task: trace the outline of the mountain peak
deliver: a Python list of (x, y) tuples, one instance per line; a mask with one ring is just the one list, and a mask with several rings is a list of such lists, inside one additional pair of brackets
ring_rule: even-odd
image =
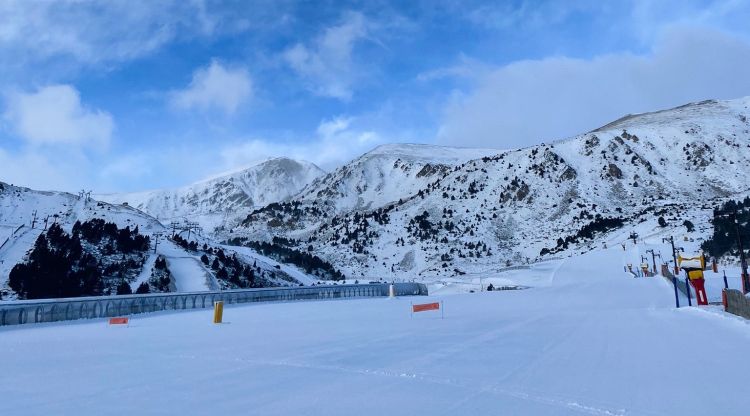
[(625, 115), (590, 132), (593, 133), (611, 130), (620, 130), (645, 126), (660, 126), (699, 122), (703, 123), (727, 116), (736, 118), (736, 113), (748, 113), (750, 105), (750, 96), (731, 100), (718, 100), (712, 99), (689, 103), (668, 109), (649, 112)]
[(244, 166), (235, 168), (219, 173), (211, 175), (194, 183), (198, 184), (220, 180), (254, 171), (258, 171), (272, 169), (294, 169), (305, 168), (313, 170), (319, 170), (323, 172), (318, 166), (308, 161), (289, 158), (284, 156), (276, 156), (258, 160)]
[(326, 173), (310, 162), (296, 160), (285, 157), (274, 157), (259, 161), (243, 168), (208, 178), (187, 186), (171, 189), (122, 194), (97, 195), (98, 199), (116, 203), (127, 203), (161, 220), (171, 220), (190, 219), (198, 222), (208, 230), (230, 227), (244, 211), (284, 200), (296, 194), (312, 181)]

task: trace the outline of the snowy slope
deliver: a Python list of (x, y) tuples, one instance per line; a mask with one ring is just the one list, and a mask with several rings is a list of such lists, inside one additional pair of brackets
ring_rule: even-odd
[[(745, 415), (750, 407), (750, 395), (735, 392), (750, 372), (750, 363), (744, 359), (750, 334), (749, 323), (713, 307), (673, 309), (672, 290), (663, 279), (633, 279), (621, 271), (628, 254), (617, 247), (566, 260), (542, 263), (522, 273), (497, 274), (496, 278), (534, 287), (526, 290), (431, 297), (264, 304), (225, 307), (225, 325), (211, 324), (211, 310), (134, 316), (128, 328), (109, 328), (103, 320), (0, 329), (0, 355), (7, 357), (0, 380), (0, 391), (8, 392), (0, 402), (0, 413), (13, 415), (86, 414), (139, 414), (380, 415), (444, 414), (449, 415)], [(436, 311), (409, 316), (410, 303), (443, 301), (445, 320)], [(86, 365), (81, 365), (81, 352), (86, 355)]]
[(316, 180), (303, 190), (295, 199), (306, 202), (322, 200), (327, 204), (332, 204), (336, 213), (345, 211), (375, 208), (410, 196), (423, 188), (432, 181), (450, 171), (456, 166), (469, 160), (497, 154), (501, 150), (446, 147), (418, 144), (390, 144), (379, 146), (331, 173)]
[[(373, 174), (362, 160), (372, 159), (366, 155), (325, 177), (327, 185), (314, 193), (316, 183), (284, 206), (255, 211), (234, 234), (261, 240), (279, 234), (299, 240), (298, 248), (312, 247), (319, 255), (339, 267), (350, 277), (392, 277), (409, 279), (431, 276), (436, 278), (489, 271), (538, 259), (545, 248), (561, 256), (598, 246), (608, 235), (599, 233), (592, 241), (581, 237), (566, 247), (558, 247), (557, 238), (575, 237), (579, 230), (600, 218), (621, 218), (629, 228), (644, 221), (654, 230), (658, 216), (665, 216), (672, 227), (677, 227), (687, 218), (701, 230), (706, 231), (712, 207), (731, 196), (745, 196), (750, 188), (746, 173), (750, 158), (750, 98), (727, 101), (707, 101), (660, 112), (630, 116), (586, 134), (548, 144), (491, 154), (445, 169), (438, 170), (423, 181), (411, 181), (408, 177)], [(383, 182), (375, 188), (389, 190), (378, 195), (369, 184)], [(324, 204), (335, 204), (337, 211), (326, 210)]]
[(165, 257), (168, 267), (174, 279), (175, 291), (180, 292), (193, 292), (211, 290), (219, 290), (219, 287), (214, 276), (207, 270), (195, 255), (192, 255), (170, 241), (165, 241), (157, 247), (157, 253)]
[(138, 226), (141, 232), (147, 235), (164, 230), (163, 226), (153, 218), (133, 208), (119, 205), (113, 205), (92, 200), (80, 199), (78, 196), (63, 192), (55, 192), (37, 191), (26, 188), (13, 186), (0, 182), (0, 227), (4, 230), (12, 229), (9, 239), (0, 249), (0, 289), (7, 290), (7, 281), (11, 268), (22, 261), (38, 237), (45, 230), (45, 219), (48, 225), (57, 221), (68, 233), (77, 220), (83, 222), (93, 218), (101, 218), (109, 222), (115, 222), (120, 228)]
[[(294, 197), (278, 206), (274, 205), (250, 212), (243, 223), (254, 223), (239, 232), (256, 240), (269, 240), (274, 236), (285, 232), (278, 221), (278, 211), (293, 212), (294, 219), (285, 221), (284, 226), (291, 228), (290, 236), (307, 235), (320, 225), (321, 219), (352, 212), (376, 209), (409, 198), (435, 180), (449, 173), (459, 165), (469, 160), (497, 154), (501, 150), (447, 147), (418, 144), (390, 144), (379, 146), (330, 173), (315, 180)], [(217, 236), (227, 238), (232, 236), (220, 231)]]
[(205, 229), (211, 231), (218, 227), (232, 226), (238, 215), (245, 214), (253, 208), (283, 200), (295, 194), (314, 179), (325, 173), (312, 163), (284, 158), (272, 158), (242, 170), (214, 177), (182, 188), (123, 194), (108, 194), (94, 195), (97, 199), (120, 204), (125, 202), (155, 217), (164, 223), (186, 219), (199, 222)]
[[(98, 218), (117, 224), (120, 228), (137, 226), (142, 234), (148, 235), (155, 241), (154, 233), (161, 232), (156, 254), (164, 256), (173, 278), (174, 291), (188, 291), (217, 290), (219, 286), (214, 275), (200, 262), (200, 253), (187, 251), (166, 238), (170, 232), (156, 219), (131, 206), (112, 204), (83, 198), (64, 192), (44, 192), (0, 183), (0, 290), (6, 293), (5, 299), (13, 299), (14, 295), (7, 285), (9, 273), (16, 264), (23, 262), (40, 234), (45, 231), (45, 218), (49, 224), (56, 221), (69, 233), (75, 222)], [(280, 285), (295, 285), (299, 282), (308, 283), (315, 280), (293, 267), (279, 264), (248, 249), (241, 249), (243, 255), (249, 256), (248, 265), (257, 260), (259, 270), (267, 275), (269, 282)], [(133, 290), (149, 278), (156, 258), (154, 253), (150, 253), (139, 275), (130, 285)], [(201, 244), (207, 243), (211, 246), (217, 244), (211, 238), (193, 235), (192, 240), (198, 239)], [(36, 215), (36, 222), (31, 226)]]

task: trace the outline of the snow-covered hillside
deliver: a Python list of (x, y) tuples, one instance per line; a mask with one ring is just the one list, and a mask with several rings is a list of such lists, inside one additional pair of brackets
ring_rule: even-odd
[(323, 201), (323, 204), (332, 206), (335, 213), (376, 208), (412, 195), (437, 178), (442, 177), (456, 166), (469, 160), (497, 154), (501, 150), (445, 147), (417, 144), (390, 144), (377, 147), (331, 173), (317, 179), (302, 191), (295, 199), (304, 202)]
[[(59, 224), (65, 232), (70, 233), (77, 220), (82, 223), (94, 219), (101, 219), (120, 228), (139, 229), (141, 234), (150, 237), (152, 247), (158, 237), (159, 243), (154, 252), (141, 253), (146, 257), (140, 274), (130, 285), (133, 290), (150, 278), (157, 255), (164, 258), (171, 273), (171, 291), (195, 291), (217, 289), (221, 286), (215, 275), (218, 270), (212, 270), (200, 261), (203, 245), (216, 246), (216, 242), (209, 238), (193, 235), (190, 240), (200, 242), (199, 249), (189, 251), (167, 238), (171, 231), (156, 219), (129, 205), (107, 203), (63, 192), (53, 192), (37, 191), (0, 182), (0, 291), (5, 293), (4, 299), (15, 299), (15, 294), (8, 285), (9, 274), (15, 265), (24, 262), (38, 237), (54, 223)], [(245, 266), (254, 265), (254, 271), (258, 281), (273, 285), (296, 285), (301, 281), (307, 283), (314, 280), (292, 266), (282, 267), (275, 261), (244, 248), (236, 251)], [(231, 257), (236, 252), (229, 248), (224, 248), (226, 255)], [(181, 231), (183, 238), (188, 234)]]
[[(620, 229), (646, 220), (655, 230), (657, 217), (664, 216), (677, 233), (686, 218), (700, 228), (705, 228), (712, 208), (720, 201), (731, 196), (745, 196), (750, 186), (746, 176), (750, 158), (750, 98), (728, 101), (707, 101), (649, 114), (629, 116), (591, 132), (570, 139), (495, 154), (478, 152), (482, 157), (453, 166), (429, 163), (425, 159), (434, 149), (419, 153), (413, 158), (430, 167), (424, 179), (417, 168), (402, 174), (393, 159), (404, 160), (406, 156), (389, 156), (386, 163), (367, 163), (394, 152), (387, 149), (363, 156), (308, 187), (291, 201), (254, 211), (233, 234), (253, 239), (269, 239), (279, 235), (298, 240), (290, 244), (313, 250), (351, 276), (382, 277), (448, 276), (521, 264), (539, 258), (542, 252), (561, 255), (597, 246), (605, 230)], [(398, 146), (399, 154), (414, 150)], [(332, 213), (326, 206), (332, 204), (339, 208)]]
[[(447, 278), (491, 271), (588, 250), (637, 227), (643, 233), (668, 233), (700, 240), (710, 233), (711, 210), (727, 199), (745, 197), (750, 189), (745, 168), (750, 164), (750, 98), (726, 101), (705, 101), (653, 113), (627, 116), (581, 136), (516, 150), (467, 149), (405, 144), (380, 146), (326, 175), (314, 165), (282, 158), (268, 160), (246, 170), (175, 190), (106, 196), (110, 201), (123, 202), (158, 217), (166, 225), (173, 220), (190, 219), (204, 225), (203, 237), (213, 242), (271, 242), (294, 257), (317, 256), (350, 278), (383, 279)], [(60, 199), (38, 215), (65, 214), (76, 197), (51, 193), (47, 196)], [(31, 218), (1, 222), (0, 237), (24, 231), (14, 229)], [(19, 208), (5, 207), (4, 217), (10, 219), (17, 210), (28, 217), (35, 207), (31, 203)], [(101, 207), (135, 213), (139, 212), (120, 204)], [(687, 220), (696, 226), (689, 234), (682, 225)], [(664, 217), (666, 227), (657, 226), (657, 218)], [(28, 245), (36, 236), (14, 237), (27, 239)]]
[[(0, 402), (0, 413), (9, 415), (100, 414), (348, 415), (591, 415), (614, 416), (645, 415), (745, 415), (750, 407), (750, 396), (740, 391), (750, 369), (745, 356), (750, 335), (749, 323), (714, 306), (675, 309), (671, 286), (662, 277), (633, 279), (621, 267), (632, 260), (630, 252), (615, 247), (574, 258), (541, 263), (521, 272), (494, 274), (492, 280), (532, 287), (523, 290), (440, 296), (239, 305), (226, 306), (223, 325), (212, 324), (212, 310), (133, 315), (129, 327), (108, 327), (105, 319), (0, 329), (0, 356), (6, 357), (0, 391), (9, 392)], [(410, 315), (410, 303), (443, 302), (444, 320), (438, 310)]]
[(54, 223), (60, 224), (64, 230), (69, 232), (77, 220), (83, 222), (95, 218), (100, 218), (113, 223), (120, 227), (138, 227), (143, 234), (147, 235), (164, 230), (163, 226), (155, 219), (131, 207), (111, 204), (86, 199), (69, 193), (38, 191), (6, 184), (0, 182), (0, 229), (14, 230), (6, 236), (7, 240), (0, 240), (0, 289), (8, 291), (7, 281), (9, 273), (14, 266), (22, 261), (41, 233)]
[[(444, 176), (466, 161), (497, 154), (501, 150), (446, 147), (418, 144), (390, 144), (379, 146), (330, 173), (315, 180), (297, 195), (281, 204), (274, 204), (251, 212), (244, 222), (253, 222), (253, 226), (239, 230), (240, 234), (258, 240), (269, 240), (275, 235), (285, 234), (285, 227), (291, 227), (290, 236), (305, 235), (320, 225), (321, 219), (358, 211), (374, 210), (409, 198), (435, 180)], [(278, 211), (291, 212), (294, 217), (293, 221), (279, 222)], [(219, 232), (217, 238), (234, 236)], [(264, 223), (255, 218), (264, 218), (268, 220)]]
[(149, 191), (125, 194), (98, 194), (95, 198), (118, 204), (127, 203), (155, 217), (164, 223), (186, 220), (195, 221), (208, 231), (233, 225), (236, 220), (251, 209), (284, 200), (297, 193), (309, 183), (325, 173), (312, 163), (280, 157), (266, 160), (242, 170), (217, 176), (191, 185), (175, 189)]

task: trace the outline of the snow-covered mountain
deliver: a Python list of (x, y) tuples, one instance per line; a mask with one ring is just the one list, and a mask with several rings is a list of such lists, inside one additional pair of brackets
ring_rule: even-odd
[(470, 160), (499, 153), (498, 149), (482, 149), (445, 147), (421, 144), (387, 144), (378, 147), (330, 173), (317, 179), (303, 190), (295, 199), (306, 202), (321, 201), (333, 207), (336, 213), (357, 210), (376, 208), (409, 196), (417, 192), (431, 182), (449, 172), (456, 166)]
[[(240, 229), (240, 233), (254, 240), (268, 240), (277, 235), (294, 236), (300, 233), (306, 235), (320, 225), (322, 219), (357, 211), (374, 210), (410, 198), (436, 179), (444, 176), (469, 160), (497, 154), (502, 150), (448, 147), (420, 144), (389, 144), (379, 146), (326, 175), (317, 178), (294, 197), (280, 204), (273, 204), (253, 211), (243, 219), (245, 224), (255, 218), (265, 218), (267, 221), (256, 221), (252, 227)], [(293, 219), (282, 223), (279, 215), (268, 212), (280, 210), (292, 215)], [(218, 233), (217, 238), (228, 238), (235, 235), (231, 233)]]
[(155, 219), (131, 207), (100, 202), (64, 192), (37, 191), (0, 182), (0, 289), (8, 290), (7, 283), (8, 276), (12, 268), (23, 260), (39, 236), (54, 223), (60, 224), (64, 230), (70, 231), (76, 221), (84, 222), (94, 218), (99, 218), (123, 228), (128, 227), (138, 227), (142, 234), (151, 235), (155, 232), (164, 231), (164, 227)]
[[(313, 183), (292, 200), (253, 211), (232, 235), (255, 240), (282, 236), (294, 240), (286, 244), (313, 251), (352, 276), (391, 277), (446, 276), (516, 264), (541, 257), (541, 253), (569, 252), (598, 244), (603, 239), (617, 240), (614, 235), (641, 221), (653, 221), (662, 216), (681, 234), (683, 217), (701, 227), (707, 225), (710, 209), (716, 200), (748, 192), (747, 167), (750, 163), (750, 97), (731, 101), (706, 101), (648, 114), (631, 115), (578, 137), (516, 150), (492, 152), (481, 151), (452, 158), (452, 164), (429, 161), (431, 156), (454, 155), (456, 150), (402, 146), (379, 148)], [(405, 159), (410, 169), (400, 169)]]
[(185, 220), (196, 221), (208, 231), (212, 231), (234, 223), (238, 215), (243, 218), (249, 210), (286, 199), (297, 193), (308, 184), (325, 173), (312, 163), (284, 158), (271, 158), (242, 170), (214, 177), (188, 186), (172, 189), (120, 194), (106, 194), (94, 195), (98, 199), (119, 204), (126, 203), (151, 215), (165, 223)]
[[(164, 259), (171, 274), (170, 291), (199, 291), (224, 287), (238, 287), (237, 280), (230, 276), (222, 277), (222, 270), (253, 266), (254, 284), (267, 286), (286, 285), (296, 285), (301, 282), (308, 283), (317, 280), (292, 266), (282, 265), (276, 261), (245, 248), (234, 250), (229, 247), (220, 247), (214, 240), (179, 230), (180, 239), (166, 239), (172, 233), (157, 219), (129, 205), (108, 203), (64, 192), (37, 191), (0, 182), (0, 295), (0, 299), (14, 299), (16, 295), (11, 288), (8, 280), (11, 271), (15, 265), (25, 262), (40, 235), (47, 232), (54, 223), (58, 224), (64, 232), (71, 233), (76, 222), (85, 223), (90, 220), (97, 219), (114, 224), (120, 229), (138, 230), (141, 235), (149, 237), (153, 248), (135, 253), (118, 253), (114, 247), (102, 250), (87, 242), (86, 250), (96, 254), (97, 260), (125, 262), (136, 275), (127, 281), (133, 291), (141, 284), (150, 280), (157, 257)], [(216, 269), (210, 268), (202, 261), (204, 256), (215, 260), (218, 253), (223, 267)], [(184, 247), (186, 237), (194, 244), (193, 248)], [(105, 279), (115, 278), (105, 272)], [(153, 243), (158, 239), (158, 247)]]
[[(234, 243), (268, 241), (288, 258), (318, 257), (351, 278), (436, 278), (488, 271), (621, 242), (631, 230), (658, 235), (665, 233), (699, 239), (708, 234), (711, 209), (727, 198), (744, 198), (750, 190), (746, 167), (750, 164), (750, 98), (726, 101), (705, 101), (653, 113), (629, 115), (590, 132), (572, 138), (515, 150), (467, 149), (420, 145), (388, 145), (378, 147), (328, 174), (311, 164), (282, 158), (269, 160), (242, 171), (218, 177), (179, 189), (103, 197), (115, 204), (95, 203), (83, 207), (77, 197), (62, 193), (42, 193), (4, 185), (0, 207), (0, 241), (17, 239), (15, 228), (31, 222), (31, 213), (36, 209), (40, 218), (55, 214), (60, 218), (79, 218), (92, 208), (99, 215), (116, 212), (128, 221), (156, 229), (173, 220), (189, 219), (205, 226), (201, 242), (230, 241)], [(696, 230), (686, 236), (685, 219), (694, 223)], [(657, 226), (659, 216), (666, 220), (666, 227)]]

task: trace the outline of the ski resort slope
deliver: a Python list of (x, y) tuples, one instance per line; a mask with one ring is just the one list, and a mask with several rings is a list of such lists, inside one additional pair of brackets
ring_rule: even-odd
[[(134, 317), (129, 327), (108, 327), (103, 320), (0, 330), (0, 354), (6, 358), (0, 380), (0, 413), (13, 415), (102, 414), (345, 415), (373, 415), (742, 415), (750, 408), (750, 395), (741, 392), (750, 370), (750, 362), (744, 359), (750, 340), (750, 324), (715, 307), (674, 309), (672, 289), (663, 278), (631, 278), (621, 270), (628, 254), (618, 247), (507, 274), (516, 284), (534, 286), (526, 290), (408, 298), (262, 304), (226, 307), (224, 324), (212, 325), (210, 310)], [(445, 320), (436, 311), (409, 316), (411, 302), (443, 301)]]
[(197, 256), (191, 255), (181, 248), (169, 240), (163, 242), (157, 249), (158, 253), (166, 258), (168, 268), (171, 272), (175, 286), (175, 290), (179, 292), (195, 292), (219, 289), (218, 284), (209, 271), (204, 268)]

